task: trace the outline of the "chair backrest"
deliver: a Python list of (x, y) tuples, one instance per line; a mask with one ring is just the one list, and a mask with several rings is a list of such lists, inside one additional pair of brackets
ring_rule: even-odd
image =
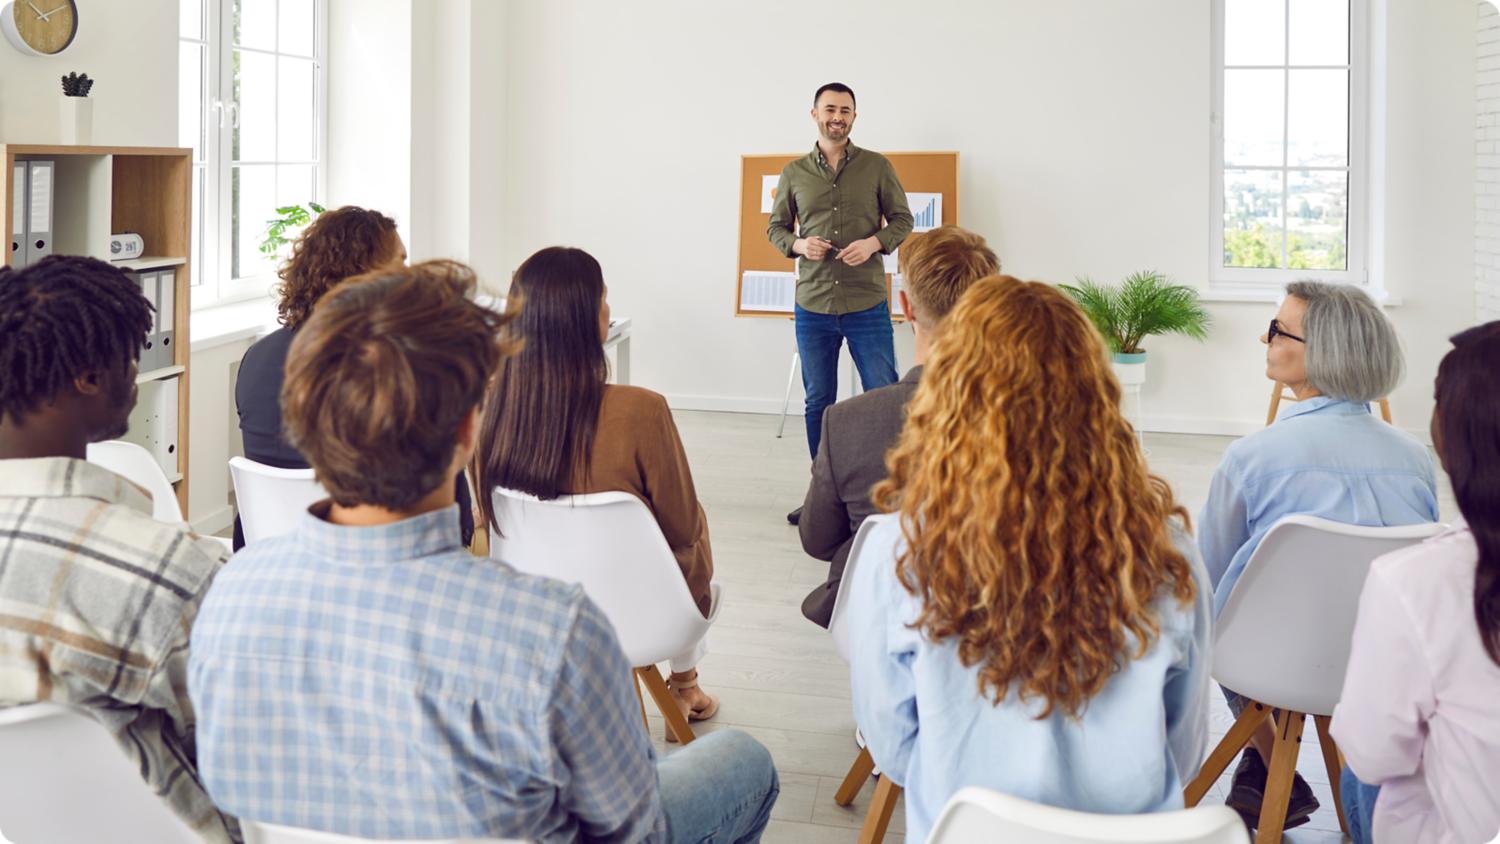
[(23, 844), (202, 844), (202, 839), (184, 824), (155, 796), (106, 729), (86, 713), (56, 704), (40, 703), (0, 709), (0, 840)]
[(236, 499), (246, 544), (287, 534), (295, 529), (308, 506), (327, 497), (327, 493), (317, 480), (313, 469), (282, 469), (264, 465), (236, 455), (229, 462)]
[(899, 518), (899, 513), (887, 513), (870, 516), (863, 520), (856, 533), (843, 571), (830, 620), (829, 631), (833, 638), (838, 652), (846, 664), (851, 663), (850, 640), (848, 625), (848, 609), (853, 576), (861, 554), (865, 547), (867, 536), (877, 524)]
[(691, 597), (677, 563), (651, 511), (634, 495), (621, 491), (562, 497), (548, 502), (505, 488), (493, 491), (494, 510), (504, 537), (490, 531), (490, 554), (519, 570), (582, 585), (589, 596), (611, 620), (625, 653), (633, 666), (653, 665), (685, 651), (701, 638), (717, 615), (719, 602), (717, 585), (710, 617), (706, 620)]
[[(246, 821), (241, 820), (246, 844), (361, 844), (376, 840), (284, 826)], [(487, 838), (483, 839), (446, 839), (421, 841), (380, 839), (380, 844), (526, 844), (520, 841)]]
[(1225, 687), (1265, 704), (1314, 715), (1331, 715), (1341, 693), (1362, 588), (1372, 560), (1440, 533), (1446, 527), (1438, 523), (1391, 527), (1369, 527), (1345, 524), (1310, 516), (1286, 516), (1270, 528), (1254, 551), (1217, 619), (1212, 676)]
[(137, 444), (117, 440), (88, 444), (87, 449), (87, 460), (125, 478), (148, 491), (153, 498), (153, 518), (158, 521), (179, 524), (184, 521), (179, 502), (171, 484), (161, 466), (147, 449)]
[(971, 786), (959, 790), (945, 805), (929, 837), (928, 844), (1121, 844), (1128, 842), (1159, 844), (1249, 844), (1250, 838), (1237, 812), (1226, 806), (1207, 806), (1178, 811), (1132, 815), (1094, 814), (1048, 806), (989, 789)]

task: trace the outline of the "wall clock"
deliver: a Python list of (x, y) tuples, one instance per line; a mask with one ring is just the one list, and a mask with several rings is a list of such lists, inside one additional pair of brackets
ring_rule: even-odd
[(18, 51), (31, 56), (47, 56), (60, 54), (74, 42), (78, 29), (78, 12), (75, 0), (13, 0), (0, 7), (0, 27), (7, 39)]

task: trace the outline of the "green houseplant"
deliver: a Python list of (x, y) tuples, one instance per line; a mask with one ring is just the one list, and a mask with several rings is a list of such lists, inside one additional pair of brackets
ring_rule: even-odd
[(1191, 287), (1173, 284), (1169, 277), (1155, 271), (1142, 271), (1131, 275), (1118, 287), (1101, 285), (1086, 277), (1079, 277), (1077, 285), (1058, 285), (1076, 301), (1099, 330), (1117, 363), (1143, 363), (1145, 355), (1141, 342), (1150, 335), (1180, 334), (1204, 341), (1213, 318), (1203, 307), (1197, 290)]
[(275, 209), (278, 217), (268, 221), (265, 235), (259, 246), (259, 250), (268, 258), (275, 258), (283, 246), (291, 241), (286, 235), (288, 228), (299, 229), (311, 221), (313, 212), (320, 215), (327, 210), (316, 203), (309, 202), (306, 207), (299, 205), (286, 206)]

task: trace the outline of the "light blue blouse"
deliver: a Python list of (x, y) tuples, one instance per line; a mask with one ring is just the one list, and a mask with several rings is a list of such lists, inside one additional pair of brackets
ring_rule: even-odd
[(1076, 721), (1056, 709), (1044, 720), (1035, 718), (1046, 705), (1040, 701), (1019, 702), (1014, 688), (999, 706), (980, 696), (977, 684), (979, 666), (963, 667), (953, 638), (935, 643), (908, 625), (920, 614), (921, 604), (897, 580), (894, 561), (906, 544), (894, 515), (886, 517), (872, 530), (853, 577), (850, 611), (854, 712), (876, 764), (905, 790), (908, 841), (925, 841), (945, 801), (963, 786), (980, 785), (1049, 805), (1102, 813), (1139, 813), (1183, 808), (1182, 788), (1197, 774), (1206, 747), (1212, 623), (1207, 575), (1190, 536), (1173, 525), (1173, 542), (1190, 562), (1197, 591), (1196, 601), (1183, 608), (1167, 593), (1152, 604), (1161, 621), (1161, 634), (1141, 659), (1126, 661)]
[(1285, 410), (1273, 424), (1229, 445), (1211, 482), (1209, 496), (1197, 523), (1199, 548), (1215, 589), (1214, 615), (1218, 615), (1258, 543), (1273, 524), (1284, 516), (1295, 514), (1315, 516), (1347, 524), (1367, 526), (1401, 526), (1437, 521), (1438, 515), (1435, 474), (1428, 448), (1415, 438), (1372, 415), (1363, 404), (1321, 396), (1302, 401)]

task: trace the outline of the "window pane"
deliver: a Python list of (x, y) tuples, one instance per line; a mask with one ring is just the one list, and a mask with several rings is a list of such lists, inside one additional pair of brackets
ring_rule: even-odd
[(279, 25), (279, 33), (278, 52), (311, 57), (314, 51), (315, 19), (313, 0), (280, 0), (278, 21)]
[(231, 245), (232, 277), (237, 279), (269, 274), (273, 265), (258, 251), (265, 234), (268, 222), (276, 217), (275, 186), (276, 177), (274, 165), (234, 166), (232, 177), (232, 210)]
[(205, 78), (205, 68), (207, 48), (202, 45), (179, 41), (179, 146), (194, 149), (194, 162), (203, 162), (205, 124), (203, 87)]
[(200, 40), (204, 40), (205, 0), (180, 0), (179, 23), (179, 31), (180, 37)]
[(1290, 65), (1344, 65), (1348, 63), (1349, 21), (1349, 0), (1290, 0), (1289, 39)]
[(1282, 180), (1280, 171), (1242, 171), (1226, 170), (1224, 176), (1224, 246), (1223, 265), (1227, 267), (1279, 267), (1281, 263), (1282, 241)]
[(307, 207), (310, 202), (316, 201), (315, 185), (312, 165), (280, 165), (277, 169), (277, 188), (276, 199), (278, 206), (300, 205)]
[(193, 287), (201, 285), (205, 282), (204, 271), (205, 263), (204, 235), (205, 229), (204, 220), (207, 208), (206, 180), (207, 172), (206, 166), (195, 166), (193, 173), (194, 184), (193, 189), (193, 203), (191, 243), (192, 248), (190, 283)]
[(1346, 166), (1348, 161), (1348, 75), (1346, 70), (1292, 70), (1290, 74), (1288, 112), (1288, 165)]
[(235, 44), (263, 50), (276, 50), (276, 0), (234, 0), (234, 22)]
[(234, 79), (235, 101), (238, 105), (238, 126), (234, 132), (234, 161), (274, 161), (276, 153), (276, 56), (235, 50)]
[(1225, 0), (1225, 62), (1226, 66), (1245, 65), (1279, 65), (1284, 63), (1285, 51), (1285, 0)]
[(1291, 171), (1288, 182), (1287, 228), (1288, 232), (1288, 268), (1346, 270), (1348, 173), (1341, 171)]
[(1224, 102), (1224, 153), (1226, 165), (1279, 166), (1283, 164), (1284, 70), (1226, 70)]
[(277, 156), (280, 161), (309, 161), (313, 160), (314, 116), (314, 65), (311, 60), (279, 57), (278, 93)]

